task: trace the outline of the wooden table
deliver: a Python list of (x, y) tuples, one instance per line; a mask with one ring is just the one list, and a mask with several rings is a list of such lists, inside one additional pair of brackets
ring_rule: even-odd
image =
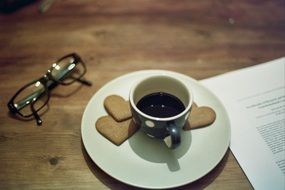
[[(37, 9), (39, 2), (24, 7), (12, 13), (0, 15), (0, 176), (0, 189), (133, 189), (131, 187), (113, 179), (92, 162), (85, 150), (81, 138), (81, 120), (84, 109), (93, 94), (109, 81), (119, 76), (135, 71), (147, 69), (165, 69), (182, 73), (199, 80), (234, 70), (261, 63), (284, 56), (285, 50), (285, 4), (283, 0), (238, 0), (226, 1), (222, 0), (212, 1), (136, 0), (132, 1), (124, 0), (87, 0), (83, 1), (71, 0), (55, 2), (47, 12), (40, 14)], [(15, 119), (9, 114), (6, 104), (18, 89), (27, 83), (42, 76), (54, 61), (60, 57), (71, 52), (78, 52), (87, 64), (88, 70), (85, 78), (93, 82), (93, 87), (80, 86), (76, 84), (68, 87), (62, 86), (55, 89), (50, 100), (48, 108), (42, 116), (43, 123), (41, 127), (36, 126), (35, 121), (23, 121)], [(215, 169), (199, 180), (193, 183), (182, 187), (181, 189), (252, 189), (252, 187), (229, 149), (225, 156)]]

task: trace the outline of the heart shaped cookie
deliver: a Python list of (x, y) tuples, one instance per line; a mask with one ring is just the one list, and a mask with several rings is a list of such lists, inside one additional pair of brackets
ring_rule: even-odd
[(120, 122), (115, 121), (111, 116), (103, 116), (98, 119), (95, 125), (98, 132), (113, 143), (119, 146), (121, 144), (127, 139), (131, 137), (138, 129), (138, 126), (133, 123), (131, 119), (130, 119)]
[(212, 108), (205, 106), (198, 107), (196, 104), (194, 104), (191, 110), (188, 120), (188, 125), (187, 123), (184, 127), (184, 130), (188, 130), (198, 128), (204, 127), (210, 125), (214, 122), (216, 118), (216, 114), (214, 110)]
[(104, 106), (106, 110), (116, 121), (120, 122), (128, 119), (131, 118), (132, 114), (131, 113), (130, 106), (129, 102), (124, 100), (121, 96), (115, 95), (111, 95), (107, 97), (106, 97), (104, 101)]

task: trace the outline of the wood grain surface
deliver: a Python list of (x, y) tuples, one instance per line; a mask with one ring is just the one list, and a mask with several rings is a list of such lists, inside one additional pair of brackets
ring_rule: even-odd
[[(198, 80), (261, 63), (284, 56), (285, 50), (285, 5), (284, 0), (210, 0), (196, 1), (178, 0), (86, 0), (82, 1), (72, 0), (58, 0), (42, 15), (38, 10), (39, 1), (20, 8), (14, 12), (0, 15), (0, 189), (134, 189), (109, 176), (93, 163), (86, 152), (82, 143), (80, 130), (82, 114), (90, 98), (107, 82), (119, 76), (135, 71), (147, 69), (164, 69), (183, 73)], [(93, 83), (92, 87), (81, 86), (77, 84), (70, 86), (59, 86), (53, 91), (49, 104), (42, 116), (43, 122), (42, 127), (37, 127), (34, 120), (24, 121), (14, 118), (8, 111), (6, 104), (18, 89), (27, 83), (42, 76), (54, 61), (66, 54), (77, 51), (86, 63), (88, 71), (84, 77)], [(215, 169), (202, 178), (178, 189), (249, 189), (253, 188), (229, 149), (225, 156)]]

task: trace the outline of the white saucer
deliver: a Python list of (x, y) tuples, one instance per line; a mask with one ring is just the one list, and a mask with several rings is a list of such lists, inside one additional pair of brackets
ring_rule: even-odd
[[(127, 184), (138, 187), (156, 189), (176, 187), (190, 183), (200, 178), (205, 175), (215, 167), (222, 159), (228, 148), (230, 140), (230, 123), (226, 112), (222, 104), (215, 95), (195, 80), (185, 75), (169, 71), (159, 70), (145, 70), (131, 73), (112, 80), (101, 88), (90, 100), (84, 112), (81, 125), (82, 140), (86, 150), (93, 161), (105, 172), (116, 179)], [(209, 127), (182, 132), (182, 143), (177, 149), (173, 150), (168, 149), (162, 141), (153, 139), (140, 132), (138, 132), (120, 146), (116, 146), (99, 134), (95, 127), (95, 123), (98, 118), (107, 114), (104, 108), (103, 103), (105, 97), (112, 94), (116, 94), (128, 99), (129, 91), (131, 86), (135, 81), (158, 73), (162, 73), (166, 75), (176, 77), (185, 81), (192, 90), (194, 96), (194, 100), (199, 106), (206, 105), (212, 107), (215, 111), (217, 116), (215, 122)]]

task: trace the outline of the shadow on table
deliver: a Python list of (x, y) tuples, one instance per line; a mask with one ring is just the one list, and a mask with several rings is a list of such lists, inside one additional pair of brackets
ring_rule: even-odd
[(28, 5), (32, 4), (36, 2), (36, 0), (0, 0), (0, 14), (9, 14), (17, 11)]
[[(84, 158), (89, 168), (96, 177), (98, 179), (105, 185), (111, 189), (118, 190), (137, 189), (141, 189), (139, 188), (133, 187), (123, 183), (115, 179), (107, 174), (94, 163), (86, 151), (82, 141), (81, 142), (81, 147)], [(223, 170), (227, 162), (229, 156), (230, 150), (228, 149), (225, 155), (219, 164), (211, 171), (206, 175), (200, 179), (196, 181), (191, 183), (174, 189), (203, 189), (205, 188), (213, 182), (220, 174)]]

